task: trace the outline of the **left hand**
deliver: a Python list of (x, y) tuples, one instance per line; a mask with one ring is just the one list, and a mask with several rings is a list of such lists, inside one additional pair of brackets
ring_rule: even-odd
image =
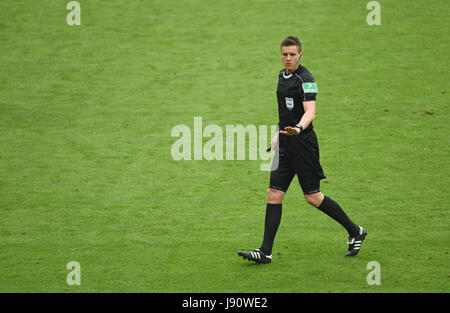
[(288, 126), (284, 128), (284, 131), (280, 130), (279, 133), (282, 134), (289, 136), (298, 135), (300, 133), (300, 129), (297, 127), (292, 127)]

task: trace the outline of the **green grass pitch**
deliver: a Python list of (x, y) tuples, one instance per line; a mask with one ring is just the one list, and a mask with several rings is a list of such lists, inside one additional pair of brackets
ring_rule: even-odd
[[(81, 1), (81, 25), (69, 26), (66, 22), (68, 0), (21, 1), (0, 1), (0, 292), (425, 292), (450, 292), (449, 198), (449, 113), (448, 5), (446, 1), (403, 1), (381, 0), (381, 25), (367, 25), (367, 1), (271, 1), (267, 0), (169, 1)], [(349, 216), (370, 233), (358, 257), (344, 258), (347, 236), (344, 228), (305, 202), (296, 178), (285, 197), (282, 221), (275, 241), (273, 262), (265, 267), (239, 259), (237, 250), (258, 248), (262, 240), (268, 172), (260, 171), (260, 161), (172, 160), (171, 128), (182, 123), (192, 128), (195, 115), (203, 118), (203, 125), (270, 125), (277, 122), (276, 89), (278, 71), (282, 69), (278, 44), (287, 35), (297, 35), (303, 42), (304, 56), (302, 64), (312, 71), (319, 88), (315, 126), (321, 148), (321, 161), (327, 178), (322, 185), (322, 191), (340, 203)], [(77, 260), (81, 266), (81, 285), (68, 285), (66, 263)], [(369, 285), (366, 280), (370, 260), (380, 263), (381, 285)]]

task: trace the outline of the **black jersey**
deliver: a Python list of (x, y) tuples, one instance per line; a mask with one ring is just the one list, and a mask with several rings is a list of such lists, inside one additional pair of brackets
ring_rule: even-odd
[[(305, 111), (304, 112), (303, 102), (306, 101), (316, 100), (316, 95), (318, 91), (315, 81), (311, 73), (304, 67), (300, 65), (295, 72), (288, 74), (287, 75), (285, 70), (280, 71), (277, 90), (277, 94), (279, 118), (279, 128), (283, 129), (288, 126), (293, 127), (299, 123)], [(312, 122), (305, 130), (309, 130), (313, 128)]]

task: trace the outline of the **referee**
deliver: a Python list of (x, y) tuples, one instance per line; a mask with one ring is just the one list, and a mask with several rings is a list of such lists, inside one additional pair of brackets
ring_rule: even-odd
[(307, 202), (338, 222), (347, 230), (349, 237), (347, 243), (349, 248), (344, 256), (355, 256), (359, 251), (362, 243), (367, 233), (363, 228), (353, 223), (339, 205), (320, 191), (320, 180), (325, 178), (319, 159), (319, 150), (317, 138), (312, 123), (316, 114), (316, 97), (318, 89), (312, 74), (299, 63), (303, 55), (301, 43), (297, 37), (289, 36), (281, 42), (281, 57), (285, 68), (279, 74), (277, 93), (279, 120), (278, 126), (279, 130), (271, 142), (271, 149), (278, 149), (278, 167), (271, 172), (269, 187), (267, 191), (267, 201), (263, 242), (260, 248), (249, 251), (239, 251), (238, 255), (245, 259), (259, 263), (270, 263), (272, 259), (272, 249), (277, 230), (281, 220), (282, 210), (282, 200), (294, 176), (297, 175), (302, 191)]

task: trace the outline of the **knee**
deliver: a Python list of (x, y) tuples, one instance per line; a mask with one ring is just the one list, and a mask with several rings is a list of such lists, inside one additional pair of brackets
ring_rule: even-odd
[(283, 191), (270, 188), (268, 188), (267, 193), (267, 203), (277, 204), (281, 203), (285, 193)]
[(309, 204), (315, 207), (319, 207), (323, 200), (324, 196), (321, 192), (319, 192), (317, 193), (304, 195), (305, 199), (307, 202)]

